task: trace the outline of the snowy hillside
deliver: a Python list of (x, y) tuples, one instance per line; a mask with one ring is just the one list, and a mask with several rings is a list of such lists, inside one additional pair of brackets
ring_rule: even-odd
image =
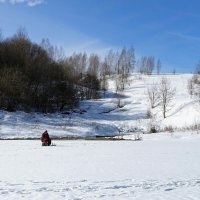
[[(0, 138), (39, 138), (42, 132), (47, 129), (52, 137), (82, 137), (105, 136), (114, 136), (131, 134), (134, 132), (141, 131), (148, 132), (152, 123), (156, 125), (160, 131), (164, 130), (167, 127), (172, 127), (179, 130), (189, 128), (199, 123), (200, 115), (199, 109), (200, 105), (197, 100), (191, 98), (187, 90), (188, 80), (192, 78), (192, 74), (168, 75), (157, 75), (147, 76), (134, 74), (130, 77), (129, 84), (126, 89), (121, 95), (121, 102), (124, 107), (118, 108), (117, 105), (118, 98), (116, 98), (115, 89), (115, 84), (112, 78), (109, 81), (109, 88), (105, 95), (100, 99), (81, 102), (79, 108), (70, 113), (60, 114), (49, 114), (27, 113), (22, 112), (10, 113), (4, 111), (0, 111)], [(169, 78), (171, 85), (177, 89), (171, 110), (167, 114), (167, 118), (163, 118), (161, 113), (158, 108), (151, 110), (154, 119), (149, 119), (148, 113), (150, 109), (150, 107), (147, 96), (147, 89), (153, 84), (158, 83), (163, 76)]]

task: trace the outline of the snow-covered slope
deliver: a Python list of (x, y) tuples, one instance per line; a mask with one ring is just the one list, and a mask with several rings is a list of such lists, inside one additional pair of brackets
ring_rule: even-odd
[[(111, 136), (125, 134), (131, 134), (136, 131), (147, 131), (153, 122), (161, 131), (166, 127), (170, 127), (181, 129), (187, 128), (199, 123), (200, 115), (200, 105), (198, 101), (190, 97), (187, 90), (187, 86), (188, 80), (192, 78), (192, 74), (166, 75), (156, 75), (148, 76), (133, 74), (130, 78), (130, 83), (121, 96), (122, 108), (118, 108), (117, 105), (118, 100), (115, 94), (115, 84), (112, 78), (109, 81), (109, 88), (105, 95), (100, 99), (80, 102), (80, 107), (70, 114), (49, 114), (27, 113), (22, 112), (10, 113), (4, 111), (0, 111), (0, 138), (21, 138), (26, 137), (32, 138), (39, 137), (43, 131), (47, 129), (51, 136), (58, 137), (78, 136), (83, 137), (90, 137), (98, 135), (105, 136)], [(154, 116), (154, 120), (149, 119), (147, 113), (150, 108), (147, 96), (147, 88), (153, 84), (158, 83), (163, 76), (170, 79), (172, 87), (176, 87), (176, 95), (174, 100), (172, 109), (167, 114), (167, 118), (164, 120), (159, 109), (151, 110)]]

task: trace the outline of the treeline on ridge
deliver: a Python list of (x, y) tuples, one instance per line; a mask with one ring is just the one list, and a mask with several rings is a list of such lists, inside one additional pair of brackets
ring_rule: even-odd
[(124, 84), (128, 76), (133, 70), (135, 66), (135, 57), (133, 48), (128, 49), (124, 48), (120, 51), (115, 52), (111, 50), (109, 52), (102, 60), (98, 54), (75, 53), (71, 56), (67, 57), (64, 54), (62, 49), (52, 46), (48, 40), (43, 39), (40, 45), (31, 41), (23, 29), (19, 29), (14, 36), (5, 39), (0, 35), (0, 109), (4, 109), (8, 111), (24, 110), (25, 111), (54, 112), (72, 108), (78, 104), (80, 100), (98, 98), (99, 96), (99, 91), (105, 91), (107, 88), (107, 77), (115, 74), (120, 78), (120, 83)]

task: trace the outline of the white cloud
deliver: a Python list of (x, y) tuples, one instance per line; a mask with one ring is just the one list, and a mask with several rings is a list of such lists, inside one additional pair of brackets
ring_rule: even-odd
[(179, 33), (174, 32), (170, 32), (167, 34), (169, 34), (182, 39), (192, 41), (198, 41), (199, 42), (200, 41), (200, 37), (190, 36), (192, 35), (187, 35)]
[(84, 53), (84, 52), (88, 54), (95, 53), (99, 55), (102, 58), (108, 53), (110, 49), (113, 49), (114, 51), (118, 49), (117, 47), (106, 44), (100, 40), (91, 38), (83, 39), (83, 38), (77, 42), (76, 43), (76, 39), (73, 40), (73, 43), (69, 44), (69, 42), (64, 42), (68, 44), (65, 45), (64, 43), (64, 46), (62, 45), (60, 45), (64, 47), (64, 49), (67, 56), (71, 55), (73, 52), (80, 53), (80, 52)]
[(6, 3), (6, 2), (14, 5), (17, 4), (21, 3), (25, 3), (26, 5), (31, 7), (44, 3), (44, 0), (0, 0), (0, 3)]
[[(65, 25), (57, 23), (56, 24), (52, 24), (52, 22), (48, 22), (48, 26), (51, 27), (49, 31), (48, 32), (47, 38), (50, 38), (52, 44), (56, 44), (58, 46), (62, 46), (67, 56), (71, 55), (74, 52), (78, 53), (83, 52), (81, 53), (85, 52), (88, 54), (92, 53), (96, 53), (101, 56), (104, 57), (106, 53), (107, 54), (110, 49), (116, 50), (118, 47), (112, 45), (105, 42), (99, 38), (94, 37), (81, 32)], [(58, 38), (56, 35), (60, 32), (62, 32), (62, 33)]]
[(40, 4), (44, 3), (44, 0), (29, 0), (28, 2), (27, 0), (27, 5), (32, 7)]

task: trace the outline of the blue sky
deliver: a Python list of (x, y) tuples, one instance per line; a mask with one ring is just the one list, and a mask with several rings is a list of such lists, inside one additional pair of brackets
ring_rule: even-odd
[(193, 72), (200, 59), (200, 0), (104, 0), (0, 0), (0, 28), (5, 37), (13, 35), (19, 27), (25, 27), (31, 39), (36, 42), (40, 42), (44, 38), (49, 38), (53, 44), (62, 46), (68, 55), (76, 51), (96, 52), (102, 55), (111, 48), (116, 50), (125, 46), (128, 47), (133, 46), (138, 57), (144, 55), (154, 56), (160, 59), (163, 66), (161, 71), (170, 72), (174, 69), (178, 72)]

